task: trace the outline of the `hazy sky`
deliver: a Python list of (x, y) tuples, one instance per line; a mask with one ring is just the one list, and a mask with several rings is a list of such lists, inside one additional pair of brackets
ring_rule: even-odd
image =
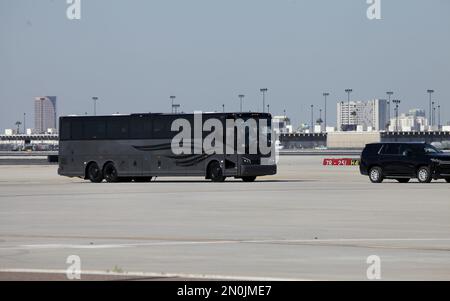
[(93, 113), (92, 96), (99, 96), (98, 112), (102, 114), (138, 112), (166, 112), (170, 110), (169, 95), (176, 95), (184, 111), (202, 110), (207, 111), (220, 110), (223, 102), (229, 111), (237, 111), (239, 107), (238, 93), (245, 94), (244, 109), (249, 110), (262, 110), (259, 88), (268, 87), (267, 101), (271, 106), (271, 112), (277, 114), (286, 109), (296, 125), (299, 121), (310, 122), (310, 105), (323, 106), (322, 92), (329, 91), (329, 121), (335, 123), (337, 99), (346, 98), (344, 88), (353, 88), (352, 99), (384, 98), (387, 90), (395, 90), (395, 97), (402, 100), (401, 108), (427, 107), (427, 88), (436, 89), (435, 98), (442, 103), (442, 120), (450, 119), (450, 0), (381, 0), (381, 20), (368, 20), (366, 0), (96, 0), (81, 0), (81, 20), (68, 20), (66, 16), (66, 0), (0, 0), (0, 129), (14, 127), (15, 121), (22, 120), (23, 112), (28, 114), (27, 126), (33, 123), (33, 96), (57, 95), (59, 115)]

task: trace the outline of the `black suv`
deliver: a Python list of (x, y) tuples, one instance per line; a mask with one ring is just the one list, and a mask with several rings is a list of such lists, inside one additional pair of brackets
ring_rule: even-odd
[(360, 168), (361, 174), (369, 176), (370, 180), (374, 183), (380, 183), (385, 179), (395, 179), (401, 183), (407, 183), (412, 178), (416, 178), (422, 183), (429, 183), (434, 179), (444, 179), (450, 183), (450, 153), (445, 153), (426, 143), (375, 143), (373, 144), (367, 144), (361, 155)]

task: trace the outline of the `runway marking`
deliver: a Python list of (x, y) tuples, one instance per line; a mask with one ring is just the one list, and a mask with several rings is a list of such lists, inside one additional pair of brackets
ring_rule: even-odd
[[(81, 274), (81, 280), (84, 275), (115, 276), (128, 277), (153, 278), (177, 278), (196, 279), (219, 280), (227, 280), (250, 281), (315, 281), (310, 279), (296, 278), (287, 278), (265, 277), (242, 276), (207, 274), (172, 273), (137, 272), (124, 272), (122, 273), (108, 272), (96, 270), (89, 270), (83, 271), (82, 269)], [(0, 269), (0, 273), (29, 273), (52, 274), (66, 274), (66, 270), (50, 269)]]
[[(353, 239), (287, 239), (255, 240), (211, 240), (181, 241), (177, 240), (171, 241), (161, 241), (138, 243), (95, 244), (26, 244), (14, 246), (6, 246), (0, 247), (0, 250), (19, 250), (42, 249), (105, 249), (128, 248), (142, 247), (161, 246), (199, 245), (230, 244), (300, 244), (321, 245), (334, 244), (338, 243), (345, 247), (345, 243), (396, 242), (428, 242), (432, 241), (439, 242), (445, 242), (450, 241), (450, 238), (357, 238)], [(381, 248), (403, 248), (396, 246), (369, 246), (364, 247)], [(449, 249), (441, 249), (445, 251)]]

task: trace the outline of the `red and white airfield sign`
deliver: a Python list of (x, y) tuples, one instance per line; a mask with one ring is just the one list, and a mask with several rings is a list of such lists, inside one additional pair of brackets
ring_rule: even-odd
[(359, 159), (345, 158), (334, 158), (330, 159), (326, 158), (323, 161), (323, 165), (326, 166), (359, 166), (360, 162), (360, 160)]

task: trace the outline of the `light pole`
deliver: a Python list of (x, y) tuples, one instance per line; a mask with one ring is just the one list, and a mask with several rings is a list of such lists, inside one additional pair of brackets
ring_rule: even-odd
[(171, 112), (173, 115), (174, 111), (174, 101), (176, 98), (176, 96), (172, 96), (174, 95), (170, 96), (171, 104)]
[(325, 102), (324, 111), (325, 111), (324, 114), (324, 125), (326, 129), (327, 125), (327, 97), (331, 94), (327, 92), (323, 93), (323, 94)]
[(388, 103), (387, 101), (388, 107), (388, 120), (386, 124), (387, 126), (386, 125), (388, 132), (389, 130), (389, 128), (391, 116), (391, 96), (395, 93), (391, 91), (389, 91), (385, 93), (388, 95)]
[(432, 95), (435, 91), (431, 89), (428, 89), (427, 92), (429, 95), (429, 121), (431, 126), (433, 126), (432, 119)]
[(433, 126), (436, 125), (436, 107), (434, 106), (435, 102), (433, 100), (431, 103), (431, 110), (433, 113), (431, 116), (431, 123)]
[(174, 112), (174, 113), (178, 113), (178, 108), (180, 108), (180, 104), (173, 104)]
[(314, 106), (315, 105), (311, 104), (311, 132), (315, 131), (314, 130)]
[(270, 113), (270, 104), (267, 104), (267, 113)]
[(348, 117), (348, 128), (350, 125), (350, 94), (352, 91), (352, 89), (345, 89), (345, 91), (348, 95), (348, 115), (347, 113)]
[(437, 106), (438, 110), (438, 128), (440, 131), (441, 127), (441, 115), (440, 117), (441, 109), (440, 111), (441, 107), (440, 105)]
[(396, 121), (396, 125), (395, 128), (397, 133), (399, 130), (399, 105), (401, 102), (400, 100), (396, 99), (392, 101), (394, 102), (392, 103), (395, 103), (396, 107), (395, 105)]
[(243, 108), (243, 100), (245, 96), (244, 94), (239, 94), (238, 96), (240, 100), (240, 112), (242, 112)]
[(24, 134), (26, 134), (26, 113), (23, 113), (23, 124)]
[(222, 110), (224, 114), (225, 111), (225, 104), (222, 104)]
[(265, 108), (265, 93), (269, 90), (266, 88), (261, 88), (260, 91), (262, 93), (262, 97), (263, 105), (262, 103), (263, 112), (264, 114)]
[(96, 109), (98, 97), (94, 96), (95, 97), (92, 97), (94, 108), (94, 116), (98, 115), (97, 114), (97, 109)]
[(16, 132), (18, 136), (20, 133), (20, 125), (23, 124), (19, 121), (16, 121), (15, 124), (17, 127), (17, 132)]
[(322, 115), (322, 109), (320, 109), (319, 112), (319, 118), (318, 123), (320, 126), (320, 132), (322, 132), (322, 122), (323, 124)]

